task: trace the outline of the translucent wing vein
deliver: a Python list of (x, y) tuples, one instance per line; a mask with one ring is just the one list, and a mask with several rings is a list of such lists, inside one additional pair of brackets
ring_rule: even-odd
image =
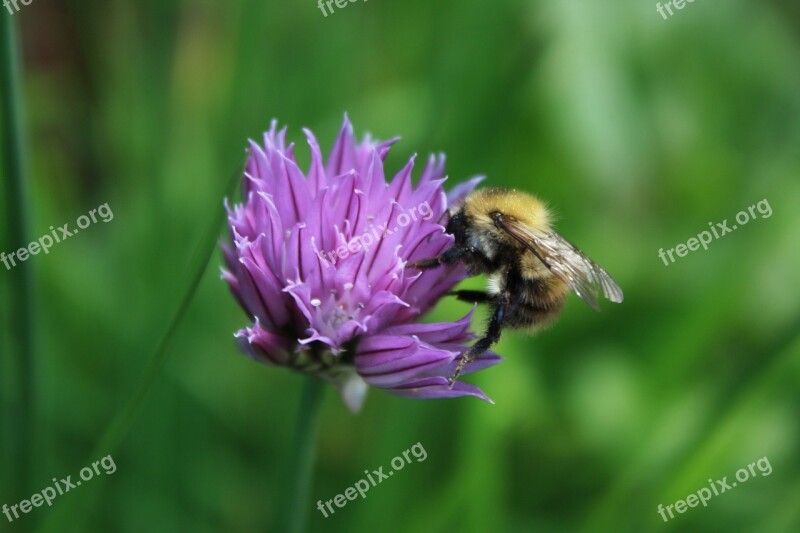
[(554, 231), (544, 232), (536, 232), (500, 214), (495, 219), (498, 226), (534, 253), (550, 271), (564, 281), (576, 294), (593, 308), (599, 311), (598, 292), (612, 302), (619, 303), (623, 301), (623, 292), (610, 275), (600, 266), (574, 245)]

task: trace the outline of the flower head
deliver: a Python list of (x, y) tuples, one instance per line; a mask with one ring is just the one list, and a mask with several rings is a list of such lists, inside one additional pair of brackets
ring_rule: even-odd
[[(296, 163), (293, 144), (286, 145), (285, 128), (278, 131), (275, 121), (264, 137), (263, 146), (251, 141), (242, 184), (244, 203), (227, 209), (232, 245), (223, 246), (227, 268), (222, 275), (253, 322), (235, 334), (245, 352), (258, 361), (309, 373), (336, 385), (351, 410), (361, 406), (368, 384), (412, 398), (443, 398), (469, 395), (488, 400), (479, 388), (459, 381), (452, 389), (447, 382), (468, 342), (471, 312), (456, 322), (420, 324), (419, 319), (466, 274), (460, 266), (444, 267), (413, 274), (404, 268), (407, 262), (438, 255), (452, 244), (453, 237), (445, 233), (442, 223), (449, 201), (443, 187), (444, 157), (430, 157), (415, 187), (411, 184), (415, 156), (387, 183), (383, 163), (395, 139), (382, 142), (367, 139), (357, 144), (347, 117), (326, 162), (312, 132), (304, 130), (312, 154), (309, 169), (304, 173)], [(468, 364), (467, 371), (477, 371), (500, 361), (494, 353)], [(478, 177), (454, 189), (450, 201), (467, 194), (478, 182)]]

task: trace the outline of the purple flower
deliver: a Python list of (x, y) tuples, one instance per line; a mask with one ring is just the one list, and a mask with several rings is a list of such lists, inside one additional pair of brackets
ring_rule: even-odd
[[(451, 245), (453, 238), (445, 233), (442, 224), (449, 200), (443, 188), (444, 156), (430, 157), (415, 188), (411, 182), (415, 156), (387, 183), (383, 163), (395, 139), (382, 142), (366, 139), (358, 144), (346, 116), (342, 129), (326, 162), (312, 132), (304, 130), (312, 154), (309, 169), (304, 173), (296, 163), (293, 144), (286, 146), (285, 129), (278, 131), (274, 120), (262, 146), (251, 141), (242, 186), (245, 202), (227, 210), (232, 244), (223, 246), (227, 268), (222, 275), (253, 323), (235, 334), (243, 350), (257, 361), (312, 374), (337, 386), (346, 404), (355, 411), (362, 405), (368, 384), (406, 397), (425, 398), (473, 396), (490, 401), (477, 386), (459, 382), (451, 389), (447, 382), (472, 335), (468, 331), (472, 312), (455, 322), (424, 324), (418, 320), (466, 274), (459, 266), (412, 273), (404, 268), (407, 262), (435, 256)], [(497, 355), (490, 353), (467, 366), (467, 371), (477, 371), (500, 361)], [(474, 179), (454, 189), (451, 201), (463, 196), (481, 180)]]

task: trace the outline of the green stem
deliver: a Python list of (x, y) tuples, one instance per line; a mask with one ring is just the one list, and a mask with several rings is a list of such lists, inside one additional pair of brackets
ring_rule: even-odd
[[(192, 302), (218, 244), (219, 227), (224, 215), (224, 208), (219, 204), (210, 220), (205, 235), (200, 242), (194, 259), (190, 264), (191, 273), (189, 284), (168, 326), (159, 341), (147, 364), (144, 374), (130, 397), (113, 419), (87, 459), (86, 465), (100, 457), (114, 453), (132, 427), (149, 393), (156, 382), (168, 358), (172, 342)], [(47, 515), (39, 529), (40, 532), (61, 531), (66, 518), (67, 506), (63, 505)], [(96, 494), (89, 491), (82, 491), (82, 501), (74, 503), (79, 510), (69, 518), (72, 522), (72, 526), (79, 530), (86, 516), (86, 511)], [(230, 197), (241, 177), (241, 168), (238, 168), (226, 186), (223, 197)]]
[(305, 379), (296, 422), (295, 432), (288, 473), (290, 477), (285, 485), (288, 501), (278, 509), (277, 530), (292, 533), (302, 533), (306, 528), (307, 518), (311, 509), (311, 505), (309, 497), (313, 472), (315, 445), (316, 436), (323, 395), (324, 381), (310, 377)]
[[(29, 493), (33, 448), (33, 420), (35, 412), (34, 395), (34, 354), (32, 328), (33, 321), (32, 282), (30, 262), (20, 262), (10, 267), (9, 279), (10, 305), (10, 320), (9, 383), (5, 383), (12, 391), (7, 420), (9, 425), (3, 432), (9, 435), (9, 452), (11, 459), (7, 464), (15, 470), (11, 474), (14, 487), (22, 493)], [(9, 250), (14, 251), (27, 246), (30, 241), (28, 226), (28, 199), (24, 158), (25, 151), (20, 88), (22, 74), (16, 29), (9, 12), (3, 8), (0, 36), (0, 94), (3, 131), (3, 172), (6, 184), (5, 197), (6, 224), (8, 228), (7, 245)]]
[[(220, 223), (224, 215), (224, 209), (220, 206), (215, 210), (216, 214), (211, 217), (205, 236), (201, 240), (194, 260), (191, 264), (194, 271), (183, 297), (169, 324), (151, 356), (143, 377), (135, 391), (122, 410), (114, 419), (95, 448), (93, 457), (99, 454), (108, 454), (115, 450), (131, 427), (143, 403), (165, 364), (172, 341), (196, 293), (197, 288), (202, 280), (212, 256), (216, 250)], [(237, 170), (231, 177), (225, 189), (224, 196), (230, 196), (241, 176), (241, 170)]]

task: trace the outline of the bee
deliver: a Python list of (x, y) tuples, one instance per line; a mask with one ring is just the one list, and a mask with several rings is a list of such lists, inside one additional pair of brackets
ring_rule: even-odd
[(471, 192), (460, 207), (450, 211), (445, 231), (455, 237), (453, 245), (438, 256), (409, 263), (406, 268), (423, 269), (462, 263), (470, 275), (487, 274), (488, 278), (488, 291), (455, 291), (451, 294), (464, 301), (489, 304), (491, 315), (486, 332), (463, 355), (450, 381), (451, 388), (466, 365), (488, 350), (500, 337), (503, 328), (524, 329), (534, 332), (552, 324), (558, 316), (570, 291), (574, 292), (594, 309), (599, 311), (598, 292), (614, 303), (623, 302), (623, 292), (609, 274), (574, 245), (552, 229), (550, 212), (540, 200), (526, 193), (512, 189), (488, 188)]

